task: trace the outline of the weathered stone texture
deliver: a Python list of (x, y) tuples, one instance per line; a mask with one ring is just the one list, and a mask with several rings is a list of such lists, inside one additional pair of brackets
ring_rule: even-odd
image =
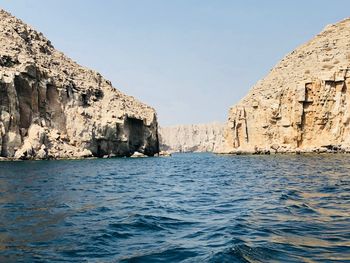
[(350, 42), (350, 20), (346, 19), (334, 25), (327, 26), (323, 31), (310, 41), (290, 53), (263, 79), (254, 86), (246, 97), (241, 100), (238, 104), (230, 109), (228, 123), (229, 132), (226, 138), (230, 146), (228, 152), (278, 152), (349, 151), (350, 147)]
[(171, 126), (169, 127), (162, 127), (159, 129), (160, 139), (160, 147), (162, 151), (177, 152), (222, 152), (224, 148), (225, 140), (224, 134), (226, 125), (219, 123), (212, 123), (208, 124), (186, 125)]
[(50, 42), (43, 35), (1, 9), (0, 12), (0, 148), (2, 157), (24, 159), (69, 158), (95, 156), (130, 156), (136, 151), (149, 155), (153, 155), (159, 151), (156, 114), (154, 109), (121, 92), (116, 89), (98, 73), (79, 65), (54, 48)]

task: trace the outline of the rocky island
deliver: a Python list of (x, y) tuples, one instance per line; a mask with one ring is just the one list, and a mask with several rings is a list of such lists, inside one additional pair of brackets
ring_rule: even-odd
[(350, 152), (350, 88), (350, 26), (350, 18), (336, 24), (327, 26), (324, 30), (311, 40), (290, 53), (277, 64), (266, 77), (257, 83), (251, 90), (247, 96), (236, 105), (230, 109), (228, 121), (228, 132), (226, 137), (229, 147), (226, 151), (234, 153), (307, 152)]
[(40, 33), (5, 11), (0, 9), (0, 152), (1, 158), (28, 159), (72, 158), (118, 156), (130, 156), (136, 151), (151, 156), (159, 152), (159, 148), (157, 128), (158, 124), (155, 110), (132, 97), (126, 95), (114, 88), (110, 82), (102, 77), (99, 73), (81, 66), (54, 48), (50, 41)]

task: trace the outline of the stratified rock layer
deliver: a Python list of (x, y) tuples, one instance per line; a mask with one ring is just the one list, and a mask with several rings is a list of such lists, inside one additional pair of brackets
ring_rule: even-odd
[(312, 40), (298, 48), (288, 55), (262, 80), (257, 83), (242, 101), (230, 109), (228, 123), (229, 131), (227, 138), (230, 147), (227, 151), (236, 152), (290, 152), (331, 151), (348, 151), (350, 146), (350, 35), (350, 20), (348, 19), (335, 24), (328, 26)]
[(80, 66), (60, 52), (56, 50), (43, 35), (1, 9), (0, 11), (0, 148), (2, 157), (22, 159), (71, 158), (93, 156), (129, 156), (136, 151), (149, 155), (153, 155), (159, 151), (156, 113), (152, 108), (118, 91), (98, 73)]
[(172, 126), (168, 127), (163, 127), (159, 128), (160, 149), (163, 151), (176, 152), (219, 152), (223, 151), (225, 142), (224, 132), (226, 125), (219, 123), (211, 123), (209, 124), (185, 125)]

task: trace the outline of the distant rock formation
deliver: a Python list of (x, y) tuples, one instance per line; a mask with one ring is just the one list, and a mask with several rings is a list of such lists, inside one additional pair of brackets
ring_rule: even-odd
[(74, 158), (93, 156), (100, 157), (105, 156), (130, 156), (136, 151), (148, 155), (155, 155), (159, 150), (156, 113), (154, 109), (118, 91), (98, 73), (80, 66), (60, 52), (54, 49), (51, 43), (41, 34), (3, 10), (0, 10), (0, 149), (0, 157), (23, 159)]
[(160, 148), (162, 151), (175, 152), (221, 152), (224, 146), (225, 140), (224, 132), (226, 125), (219, 123), (213, 123), (209, 124), (183, 125), (164, 127), (159, 128), (159, 132)]
[(246, 97), (241, 100), (238, 104), (230, 109), (228, 124), (229, 131), (227, 135), (227, 140), (230, 147), (229, 152), (254, 152), (258, 153), (279, 152), (328, 152), (341, 151), (346, 152), (350, 151), (350, 18), (333, 25), (327, 26), (323, 31), (310, 41), (295, 50), (288, 55), (262, 80), (255, 85)]

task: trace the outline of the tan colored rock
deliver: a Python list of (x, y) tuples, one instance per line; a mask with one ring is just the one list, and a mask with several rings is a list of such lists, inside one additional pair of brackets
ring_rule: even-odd
[(159, 157), (169, 157), (173, 155), (169, 152), (165, 151), (160, 151), (158, 154)]
[(172, 126), (168, 127), (160, 127), (159, 132), (160, 148), (162, 151), (177, 152), (222, 152), (225, 145), (225, 138), (224, 134), (226, 125), (219, 123), (211, 123), (209, 124), (185, 125)]
[(274, 67), (268, 75), (254, 86), (246, 97), (241, 100), (238, 104), (230, 109), (228, 121), (229, 131), (226, 136), (229, 146), (228, 152), (255, 152), (259, 153), (264, 151), (281, 152), (323, 152), (346, 151), (350, 146), (350, 71), (350, 18), (333, 25), (327, 26), (324, 30), (310, 41), (293, 51)]
[(130, 156), (133, 158), (139, 158), (148, 157), (142, 153), (136, 151), (137, 152), (132, 153), (134, 154)]
[(43, 144), (40, 148), (36, 153), (35, 157), (38, 159), (39, 159), (43, 160), (48, 158), (48, 151), (45, 145)]
[(149, 155), (155, 155), (159, 150), (157, 128), (157, 117), (154, 109), (119, 91), (98, 73), (79, 65), (54, 48), (50, 42), (43, 35), (1, 9), (0, 11), (0, 156), (9, 158), (13, 157), (23, 159), (64, 158), (76, 158), (94, 156), (101, 157), (105, 155), (112, 156), (130, 156), (136, 151)]

